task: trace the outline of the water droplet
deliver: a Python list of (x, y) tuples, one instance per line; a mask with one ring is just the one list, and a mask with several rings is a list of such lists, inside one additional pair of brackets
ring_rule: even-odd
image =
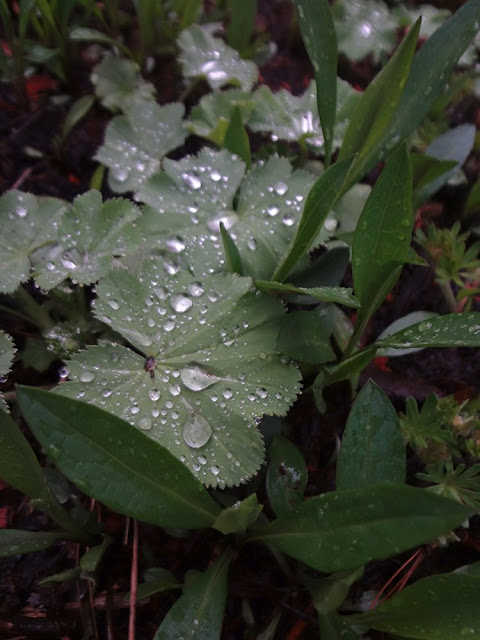
[(171, 301), (171, 305), (174, 310), (179, 313), (183, 313), (190, 309), (193, 303), (189, 296), (179, 294), (172, 296)]
[(204, 456), (199, 456), (198, 459), (199, 464), (204, 465), (207, 463), (207, 458)]
[(138, 427), (143, 430), (150, 430), (152, 427), (152, 422), (151, 418), (147, 417), (143, 417), (139, 419), (138, 423)]
[(181, 371), (180, 376), (183, 383), (187, 388), (193, 391), (200, 391), (205, 389), (219, 381), (220, 378), (206, 371), (198, 365), (191, 365), (184, 367)]
[(233, 395), (233, 391), (230, 389), (228, 388), (224, 390), (222, 394), (225, 399), (230, 399)]
[(161, 393), (158, 389), (154, 388), (155, 389), (151, 389), (148, 394), (151, 401), (152, 400), (154, 402), (158, 401), (161, 395)]
[(60, 380), (64, 380), (69, 376), (70, 372), (68, 368), (69, 367), (64, 366), (59, 369), (58, 374)]
[(238, 219), (238, 217), (236, 213), (229, 210), (221, 211), (221, 212), (207, 221), (207, 226), (209, 230), (215, 233), (220, 232), (220, 224), (222, 223), (227, 230), (234, 226)]
[(172, 396), (177, 396), (181, 393), (181, 389), (179, 385), (172, 385), (169, 387), (169, 391)]
[(20, 217), (22, 218), (26, 216), (27, 214), (27, 210), (26, 208), (22, 206), (18, 206), (16, 209), (16, 214)]
[(280, 211), (278, 207), (276, 206), (271, 206), (267, 208), (267, 211), (268, 215), (273, 217), (277, 215), (279, 212)]
[(212, 435), (212, 428), (208, 421), (204, 417), (197, 413), (191, 413), (184, 426), (183, 433), (183, 439), (187, 445), (193, 448), (199, 448), (205, 445)]
[(111, 396), (113, 391), (107, 388), (102, 392), (102, 397), (107, 398)]
[(267, 396), (267, 390), (264, 388), (257, 388), (255, 392), (260, 398), (265, 399)]
[(138, 406), (139, 405), (132, 405), (134, 406), (130, 407), (130, 413), (134, 415), (138, 414), (140, 410)]
[(247, 242), (247, 248), (252, 251), (254, 251), (257, 249), (257, 245), (256, 241), (252, 238), (250, 238)]
[(77, 264), (72, 258), (67, 251), (61, 258), (61, 262), (64, 267), (69, 270), (73, 270), (77, 269), (78, 265)]
[(214, 170), (210, 173), (210, 177), (213, 181), (217, 182), (221, 179), (221, 175), (219, 171), (218, 170)]
[(372, 33), (372, 25), (368, 22), (367, 21), (363, 21), (359, 26), (359, 30), (362, 36), (366, 38), (370, 37)]
[(293, 225), (295, 223), (295, 219), (292, 215), (288, 214), (282, 218), (282, 222), (285, 226), (289, 227)]
[(108, 300), (108, 303), (110, 307), (114, 310), (118, 310), (120, 306), (118, 302), (115, 300)]
[(80, 378), (81, 381), (87, 383), (92, 382), (95, 378), (96, 377), (94, 372), (89, 371), (85, 371), (81, 373)]
[(220, 471), (220, 469), (216, 466), (214, 465), (210, 467), (210, 470), (213, 475), (218, 475)]
[(192, 282), (194, 283), (190, 283), (187, 287), (187, 290), (190, 295), (194, 297), (199, 297), (204, 294), (205, 291), (202, 284), (199, 282)]
[(129, 171), (128, 168), (122, 167), (114, 167), (111, 172), (114, 179), (119, 182), (122, 183), (126, 181), (129, 175)]
[(175, 327), (175, 322), (171, 320), (169, 320), (164, 323), (163, 327), (166, 332), (171, 332)]
[(200, 189), (202, 185), (201, 181), (198, 177), (193, 174), (183, 173), (181, 177), (187, 185), (188, 186), (192, 189), (196, 190)]
[(279, 195), (283, 195), (287, 192), (288, 188), (287, 184), (282, 181), (278, 181), (274, 186), (274, 191)]
[(174, 236), (170, 238), (166, 241), (167, 250), (168, 249), (175, 253), (180, 253), (184, 251), (186, 245), (182, 238), (178, 236)]

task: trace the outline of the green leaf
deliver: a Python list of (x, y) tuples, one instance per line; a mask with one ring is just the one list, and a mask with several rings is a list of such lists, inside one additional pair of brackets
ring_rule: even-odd
[(141, 76), (139, 66), (133, 61), (111, 55), (108, 55), (94, 68), (90, 78), (95, 88), (95, 94), (100, 100), (103, 106), (112, 111), (120, 111), (127, 112), (136, 102), (153, 100), (156, 92), (155, 87), (150, 83), (145, 81)]
[(244, 500), (236, 502), (233, 506), (223, 509), (212, 526), (225, 535), (236, 533), (244, 533), (251, 524), (255, 522), (263, 509), (263, 505), (259, 504), (257, 498), (256, 494), (252, 494)]
[(248, 50), (251, 38), (255, 28), (255, 21), (257, 10), (257, 0), (229, 0), (228, 6), (230, 10), (230, 18), (227, 30), (227, 41), (230, 46), (243, 54)]
[(281, 352), (298, 361), (315, 365), (335, 360), (336, 356), (330, 342), (333, 325), (333, 314), (326, 309), (316, 309), (312, 311), (293, 311), (283, 318), (277, 340), (277, 347)]
[[(405, 328), (419, 323), (430, 318), (437, 317), (437, 313), (429, 311), (418, 310), (406, 315), (392, 322), (378, 337), (376, 341), (377, 343), (385, 339), (390, 335), (396, 333)], [(378, 349), (376, 355), (378, 356), (395, 357), (415, 353), (421, 351), (421, 348), (415, 349), (403, 349), (386, 348), (382, 349)]]
[(92, 190), (78, 196), (69, 207), (60, 221), (58, 233), (60, 244), (55, 245), (37, 266), (38, 273), (36, 277), (38, 285), (48, 290), (57, 285), (63, 280), (70, 277), (81, 284), (90, 284), (97, 281), (112, 268), (115, 258), (122, 256), (128, 251), (133, 252), (141, 243), (141, 238), (133, 222), (139, 217), (140, 212), (137, 206), (128, 200), (119, 198), (103, 201), (100, 192)]
[[(173, 589), (182, 588), (183, 584), (179, 582), (171, 572), (163, 568), (157, 567), (153, 567), (144, 571), (144, 578), (145, 582), (138, 584), (136, 596), (137, 601), (141, 600), (161, 592)], [(130, 601), (130, 592), (126, 596), (126, 601)]]
[(183, 462), (207, 485), (223, 487), (244, 482), (258, 470), (263, 459), (263, 443), (255, 421), (264, 414), (284, 415), (298, 392), (300, 375), (295, 365), (285, 363), (276, 349), (278, 324), (283, 315), (283, 306), (269, 296), (254, 292), (250, 279), (231, 274), (210, 275), (199, 280), (182, 269), (167, 277), (163, 260), (149, 260), (137, 278), (126, 270), (113, 271), (98, 285), (95, 315), (135, 346), (135, 351), (119, 345), (92, 346), (74, 356), (68, 364), (70, 381), (57, 387), (58, 393), (96, 404), (133, 424)]
[(95, 96), (87, 95), (81, 97), (74, 101), (69, 110), (65, 119), (60, 135), (60, 142), (63, 143), (80, 121), (84, 118), (95, 102)]
[(103, 32), (96, 29), (83, 27), (76, 27), (69, 33), (69, 39), (75, 42), (97, 42), (120, 50), (128, 57), (130, 57), (131, 53), (128, 47), (124, 45), (117, 39), (112, 38)]
[(58, 540), (64, 537), (62, 534), (51, 532), (38, 532), (10, 529), (2, 529), (0, 532), (0, 557), (6, 557), (14, 555), (19, 555), (42, 550), (48, 548)]
[(408, 327), (376, 342), (377, 347), (403, 349), (433, 347), (450, 347), (461, 346), (476, 347), (480, 346), (480, 312), (449, 314), (441, 316), (430, 318), (419, 323)]
[(195, 576), (185, 588), (183, 593), (167, 614), (155, 635), (154, 640), (172, 640), (172, 638), (187, 637), (193, 640), (219, 640), (221, 633), (227, 593), (227, 578), (228, 570), (231, 560), (231, 553), (227, 551), (206, 571), (202, 574)]
[(355, 116), (351, 121), (345, 134), (338, 160), (355, 156), (351, 174), (349, 178), (352, 185), (357, 182), (364, 174), (372, 158), (376, 157), (382, 138), (391, 126), (392, 118), (398, 107), (408, 76), (420, 28), (420, 21), (416, 22), (402, 42), (395, 53), (379, 74), (375, 77), (366, 90), (355, 111)]
[(304, 458), (300, 451), (284, 436), (275, 436), (268, 450), (268, 466), (266, 480), (266, 487), (270, 504), (277, 516), (286, 515), (297, 505), (303, 501), (304, 492), (308, 479), (308, 472)]
[(327, 615), (341, 607), (348, 594), (352, 584), (361, 578), (365, 569), (363, 566), (351, 571), (338, 572), (326, 577), (318, 578), (305, 577), (302, 581), (308, 588), (312, 597), (313, 603), (318, 613), (323, 615)]
[(354, 308), (358, 308), (360, 305), (357, 299), (353, 296), (351, 288), (323, 286), (309, 288), (305, 287), (299, 287), (289, 283), (281, 283), (273, 281), (255, 280), (255, 286), (262, 291), (278, 294), (282, 296), (299, 294), (307, 296), (322, 302), (332, 302)]
[(20, 283), (28, 279), (37, 254), (54, 247), (57, 239), (57, 226), (66, 204), (60, 200), (52, 198), (38, 198), (32, 194), (11, 190), (0, 197), (0, 219), (2, 231), (0, 242), (0, 261), (2, 265), (2, 270), (0, 278), (0, 293), (12, 293)]
[[(313, 153), (321, 153), (324, 148), (324, 138), (320, 125), (317, 102), (317, 91), (315, 82), (311, 82), (304, 94), (300, 96), (295, 96), (283, 89), (275, 93), (263, 84), (252, 95), (255, 105), (246, 123), (253, 131), (270, 132), (273, 141), (283, 140), (295, 142), (304, 140)], [(362, 94), (351, 87), (347, 82), (337, 79), (336, 91), (337, 95), (337, 110), (333, 138), (333, 149), (340, 146), (349, 121)]]
[[(0, 379), (5, 380), (10, 370), (16, 351), (11, 336), (0, 330)], [(8, 407), (3, 398), (2, 394), (0, 392), (0, 410), (8, 411)]]
[(183, 75), (187, 78), (204, 78), (214, 91), (227, 84), (237, 85), (246, 91), (250, 91), (257, 80), (258, 72), (257, 66), (253, 62), (240, 59), (239, 53), (226, 44), (224, 40), (215, 37), (209, 32), (209, 28), (198, 25), (193, 25), (181, 33), (177, 42), (180, 52), (179, 60), (182, 67)]
[(179, 103), (173, 103), (162, 106), (153, 101), (143, 100), (134, 104), (127, 114), (113, 118), (107, 127), (104, 143), (97, 152), (94, 158), (109, 168), (108, 184), (115, 193), (123, 193), (137, 189), (160, 168), (161, 159), (168, 153), (184, 143), (186, 136), (186, 132), (183, 126), (184, 105)]
[(478, 595), (480, 588), (480, 579), (476, 576), (451, 573), (426, 577), (407, 587), (372, 611), (347, 617), (349, 623), (369, 626), (374, 629), (422, 640), (450, 640), (454, 638), (475, 637), (480, 635), (480, 614), (478, 606)]
[(350, 170), (351, 160), (345, 160), (330, 167), (321, 175), (312, 187), (307, 196), (303, 213), (297, 232), (285, 254), (276, 269), (271, 279), (275, 281), (282, 282), (286, 279), (298, 262), (311, 247), (327, 216), (342, 192), (343, 186)]
[(19, 387), (18, 398), (23, 413), (36, 438), (48, 453), (62, 473), (82, 491), (116, 511), (155, 525), (192, 529), (210, 527), (218, 512), (218, 508), (205, 490), (185, 467), (181, 464), (165, 449), (117, 417), (90, 405), (33, 388)]
[(173, 260), (184, 260), (194, 274), (200, 277), (218, 270), (224, 263), (223, 249), (220, 240), (220, 222), (228, 230), (241, 255), (245, 274), (257, 278), (268, 279), (294, 234), (298, 220), (303, 210), (304, 200), (315, 178), (306, 171), (294, 171), (286, 158), (272, 157), (263, 166), (255, 166), (244, 179), (245, 165), (240, 159), (225, 150), (217, 152), (205, 148), (195, 157), (189, 156), (178, 162), (168, 160), (164, 161), (164, 172), (151, 178), (136, 195), (136, 199), (149, 205), (139, 223), (151, 246), (169, 250)]
[(327, 614), (318, 613), (319, 628), (322, 640), (358, 640), (359, 636), (348, 623), (346, 618), (341, 616), (335, 612), (331, 612)]
[(336, 489), (345, 489), (365, 487), (385, 482), (404, 482), (406, 470), (406, 452), (401, 429), (397, 414), (388, 397), (373, 381), (369, 380), (359, 393), (350, 412), (342, 439), (336, 470)]
[(238, 106), (234, 106), (231, 113), (230, 121), (224, 135), (222, 146), (240, 157), (246, 164), (249, 168), (251, 161), (250, 143), (248, 135), (244, 125), (240, 108)]
[(382, 302), (394, 283), (407, 257), (410, 244), (413, 222), (412, 201), (412, 182), (410, 162), (406, 146), (402, 145), (389, 158), (366, 203), (354, 235), (352, 253), (352, 268), (355, 293), (361, 304), (357, 319), (353, 340), (357, 340), (372, 315)]
[(235, 243), (222, 222), (221, 221), (220, 226), (221, 235), (223, 243), (227, 268), (230, 273), (236, 273), (243, 276), (243, 265), (241, 256)]
[(315, 76), (317, 91), (317, 103), (325, 144), (325, 150), (326, 164), (329, 165), (333, 144), (333, 136), (336, 112), (337, 69), (338, 55), (336, 32), (328, 0), (296, 0), (300, 28), (305, 46), (315, 71)]
[(266, 527), (256, 530), (249, 539), (272, 545), (320, 571), (331, 572), (353, 569), (374, 559), (383, 559), (418, 545), (426, 543), (458, 526), (468, 518), (472, 511), (452, 501), (409, 486), (390, 483), (323, 494), (313, 498), (292, 510), (291, 514), (279, 518)]
[(113, 538), (107, 534), (103, 534), (103, 540), (101, 544), (92, 547), (80, 558), (80, 567), (84, 572), (95, 573), (100, 567), (105, 557), (105, 556), (113, 542)]

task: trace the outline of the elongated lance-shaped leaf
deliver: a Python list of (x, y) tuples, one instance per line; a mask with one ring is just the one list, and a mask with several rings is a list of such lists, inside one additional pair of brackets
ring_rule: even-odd
[(356, 568), (371, 560), (385, 558), (443, 535), (461, 524), (472, 514), (472, 510), (453, 501), (410, 486), (388, 483), (380, 485), (338, 491), (317, 496), (294, 508), (289, 516), (283, 516), (264, 527), (253, 532), (250, 539), (272, 545), (318, 570), (326, 572), (342, 571)]
[(336, 163), (325, 171), (314, 184), (307, 197), (297, 232), (290, 244), (285, 255), (280, 262), (271, 278), (272, 281), (282, 282), (286, 279), (298, 262), (310, 249), (328, 214), (341, 194), (351, 166), (351, 159)]
[(61, 534), (53, 532), (39, 532), (11, 529), (2, 529), (0, 532), (0, 558), (43, 550), (54, 544), (58, 540), (66, 537)]
[(332, 302), (350, 307), (357, 308), (361, 305), (354, 295), (353, 297), (351, 288), (331, 286), (322, 286), (309, 288), (307, 287), (298, 287), (289, 283), (281, 283), (273, 281), (255, 280), (255, 286), (261, 290), (282, 296), (301, 294), (323, 302)]
[[(350, 343), (350, 351), (369, 319), (382, 302), (391, 288), (407, 258), (411, 237), (413, 215), (411, 202), (412, 196), (412, 172), (406, 145), (402, 144), (389, 158), (367, 201), (354, 234), (352, 252), (352, 266), (355, 294), (361, 303), (354, 334)], [(386, 291), (385, 283), (389, 283)]]
[(202, 574), (195, 576), (185, 588), (183, 593), (167, 614), (155, 635), (154, 640), (172, 640), (172, 638), (191, 638), (195, 640), (219, 640), (222, 628), (227, 592), (227, 579), (229, 566), (232, 559), (232, 553), (227, 550), (215, 562), (209, 569)]
[(314, 69), (317, 89), (317, 102), (319, 115), (325, 142), (325, 160), (327, 167), (330, 163), (333, 143), (333, 132), (335, 123), (336, 111), (337, 77), (338, 49), (335, 28), (328, 0), (296, 0), (299, 24), (303, 40)]
[(349, 180), (353, 185), (364, 173), (364, 167), (372, 156), (377, 152), (379, 144), (390, 124), (403, 92), (410, 69), (421, 23), (419, 18), (388, 63), (369, 85), (362, 97), (356, 109), (354, 118), (349, 123), (339, 155), (339, 160), (356, 155)]
[(251, 158), (250, 141), (246, 129), (244, 125), (240, 106), (236, 105), (232, 109), (230, 120), (225, 132), (222, 146), (240, 157), (246, 164), (248, 168), (251, 163)]
[(383, 339), (376, 342), (376, 346), (380, 348), (396, 348), (400, 349), (411, 348), (438, 347), (457, 347), (461, 346), (480, 347), (480, 312), (449, 314), (429, 318), (395, 333), (389, 335)]
[(423, 640), (452, 640), (452, 638), (480, 638), (480, 611), (478, 605), (478, 596), (480, 589), (480, 577), (458, 573), (451, 573), (426, 577), (406, 588), (373, 610), (344, 618), (352, 624), (369, 626), (374, 629), (401, 635), (409, 638)]
[(221, 235), (224, 247), (226, 265), (229, 272), (243, 275), (243, 265), (240, 253), (234, 241), (222, 222), (220, 226)]
[(120, 513), (160, 526), (170, 526), (189, 529), (209, 527), (220, 510), (207, 492), (188, 470), (165, 449), (122, 420), (91, 405), (33, 388), (20, 387), (18, 391), (19, 402), (23, 413), (36, 438), (46, 450), (62, 473), (85, 493)]
[(266, 479), (266, 487), (270, 503), (277, 516), (288, 514), (291, 509), (303, 501), (304, 492), (308, 479), (308, 473), (305, 460), (301, 452), (284, 436), (276, 436), (270, 446), (268, 453), (269, 462)]
[(364, 386), (356, 398), (347, 421), (337, 462), (336, 477), (336, 489), (344, 489), (364, 487), (388, 481), (401, 483), (405, 480), (406, 452), (401, 427), (395, 410), (388, 397), (373, 381), (369, 380)]

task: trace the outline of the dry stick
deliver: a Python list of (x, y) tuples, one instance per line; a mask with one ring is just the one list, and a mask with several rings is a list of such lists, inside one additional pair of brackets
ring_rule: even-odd
[(128, 640), (135, 640), (136, 603), (138, 579), (138, 523), (136, 519), (133, 519), (133, 530), (132, 553), (132, 559), (130, 583), (129, 620)]
[(33, 169), (33, 167), (28, 167), (22, 172), (20, 176), (11, 187), (12, 191), (14, 189), (18, 189), (29, 176), (31, 173)]

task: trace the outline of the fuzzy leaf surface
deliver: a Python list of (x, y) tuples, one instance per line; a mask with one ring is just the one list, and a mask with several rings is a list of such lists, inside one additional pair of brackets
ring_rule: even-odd
[(472, 510), (451, 500), (430, 494), (424, 490), (392, 483), (359, 488), (350, 489), (319, 495), (294, 508), (288, 516), (282, 516), (265, 527), (254, 532), (251, 539), (272, 545), (318, 570), (326, 572), (343, 571), (356, 568), (374, 559), (383, 559), (420, 544), (426, 543), (460, 525), (472, 514)]
[(137, 200), (148, 204), (140, 223), (144, 235), (156, 247), (168, 250), (174, 260), (184, 260), (194, 274), (200, 277), (219, 269), (225, 262), (220, 230), (220, 222), (227, 229), (242, 257), (244, 274), (261, 279), (268, 279), (294, 233), (303, 210), (303, 205), (315, 177), (306, 171), (294, 171), (286, 158), (272, 157), (264, 165), (256, 166), (245, 176), (245, 164), (236, 156), (225, 150), (217, 152), (204, 148), (196, 157), (190, 156), (178, 162), (169, 160), (164, 161), (164, 171), (152, 177), (136, 194)]
[(207, 485), (217, 486), (234, 485), (245, 481), (257, 471), (263, 459), (263, 443), (254, 420), (265, 414), (284, 415), (298, 392), (299, 372), (294, 365), (284, 363), (275, 348), (279, 321), (283, 316), (283, 307), (270, 296), (253, 292), (251, 279), (229, 274), (219, 274), (196, 279), (183, 269), (167, 278), (163, 261), (148, 260), (138, 278), (127, 271), (113, 271), (98, 285), (95, 315), (127, 339), (139, 352), (117, 345), (88, 347), (69, 361), (70, 381), (57, 388), (59, 393), (90, 402), (115, 414), (144, 431), (149, 437), (163, 445)]
[(205, 528), (211, 526), (219, 510), (212, 498), (187, 469), (166, 450), (117, 417), (88, 404), (29, 387), (23, 387), (18, 390), (22, 411), (33, 433), (63, 474), (87, 495), (96, 499), (115, 511), (158, 526), (170, 526), (189, 529)]
[(198, 25), (193, 25), (181, 33), (177, 41), (180, 51), (179, 61), (182, 66), (183, 75), (187, 78), (204, 77), (214, 91), (227, 84), (237, 85), (247, 92), (251, 90), (258, 77), (258, 68), (253, 62), (242, 59), (237, 51), (226, 44), (225, 41), (212, 35), (209, 30)]
[(172, 150), (183, 144), (187, 134), (183, 125), (184, 105), (179, 103), (173, 103), (162, 106), (153, 101), (141, 101), (135, 103), (126, 115), (117, 116), (107, 126), (104, 143), (95, 155), (95, 159), (104, 164), (109, 170), (108, 179), (109, 185), (114, 192), (123, 193), (137, 189), (152, 175), (159, 170), (161, 159)]
[(43, 253), (46, 247), (53, 247), (57, 240), (57, 228), (63, 211), (66, 207), (66, 202), (53, 198), (39, 198), (29, 193), (13, 190), (0, 197), (0, 219), (2, 231), (0, 239), (0, 262), (2, 266), (2, 272), (0, 278), (0, 293), (12, 293), (20, 283), (25, 282), (30, 276), (31, 271), (39, 253)]
[(112, 111), (126, 111), (133, 106), (135, 102), (145, 100), (145, 101), (154, 100), (155, 90), (154, 86), (143, 79), (138, 65), (130, 60), (110, 55), (104, 58), (94, 69), (91, 75), (91, 80), (95, 87), (95, 92), (104, 107)]
[(106, 274), (113, 266), (115, 257), (123, 256), (127, 251), (132, 252), (140, 245), (140, 237), (134, 223), (141, 213), (138, 207), (129, 200), (118, 198), (103, 202), (100, 192), (92, 190), (77, 197), (69, 207), (61, 219), (58, 232), (59, 244), (55, 245), (37, 266), (38, 274), (36, 278), (38, 284), (45, 289), (50, 289), (68, 277), (82, 284), (91, 284)]
[[(0, 378), (5, 379), (9, 372), (15, 355), (16, 350), (14, 346), (12, 337), (0, 330)], [(0, 409), (7, 411), (8, 407), (3, 398), (2, 394), (0, 392)]]

